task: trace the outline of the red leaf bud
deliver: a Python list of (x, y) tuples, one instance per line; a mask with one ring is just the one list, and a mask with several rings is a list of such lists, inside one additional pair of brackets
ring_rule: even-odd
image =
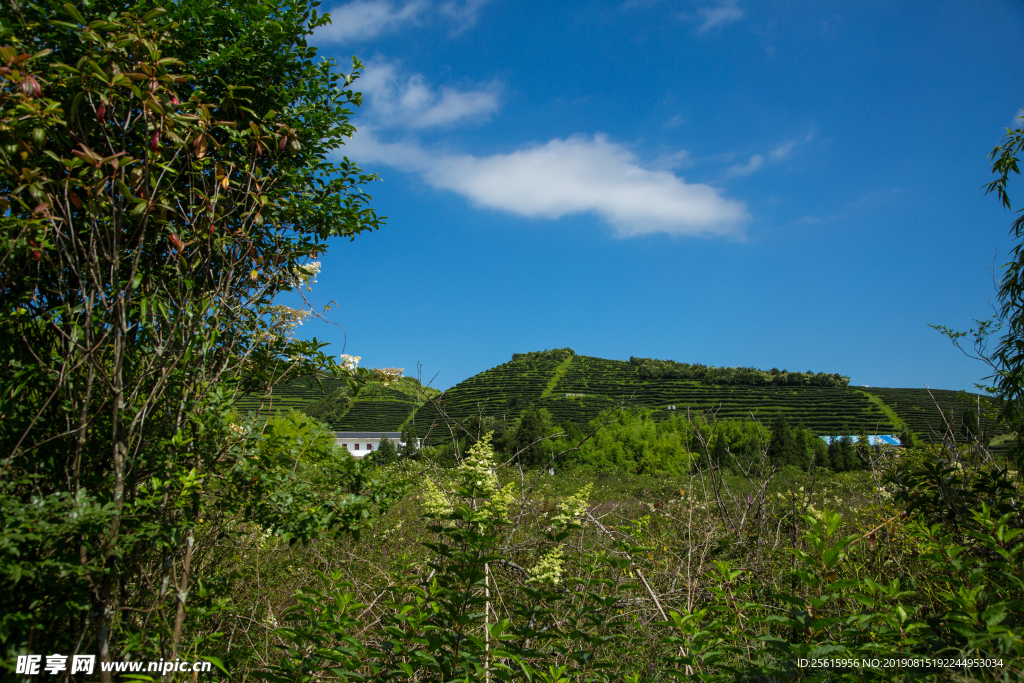
[(32, 75), (27, 75), (21, 82), (20, 87), (24, 96), (41, 97), (41, 89), (37, 80)]

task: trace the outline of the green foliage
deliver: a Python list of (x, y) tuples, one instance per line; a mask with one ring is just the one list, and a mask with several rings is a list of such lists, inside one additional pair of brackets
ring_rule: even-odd
[(257, 447), (258, 456), (265, 462), (272, 462), (276, 465), (286, 468), (292, 467), (298, 461), (306, 464), (321, 465), (332, 462), (340, 456), (333, 432), (319, 421), (297, 411), (291, 411), (285, 414), (275, 416), (268, 420), (263, 430), (262, 439)]
[[(782, 414), (780, 413), (772, 425), (772, 434), (768, 445), (767, 452), (770, 465), (774, 467), (780, 467), (788, 465), (798, 465), (807, 460), (804, 453), (798, 454), (798, 446), (792, 430)], [(806, 451), (806, 440), (804, 440), (804, 451)]]
[[(583, 443), (578, 451), (568, 454), (565, 460), (558, 462), (556, 466), (579, 466), (594, 470), (610, 469), (639, 474), (678, 474), (689, 470), (692, 456), (690, 452), (692, 429), (684, 420), (677, 419), (659, 423), (652, 418), (651, 411), (642, 409), (634, 411), (620, 410), (608, 415), (614, 422), (604, 427), (591, 439)], [(590, 425), (595, 429), (603, 420), (599, 419)]]
[[(978, 404), (978, 397), (961, 392), (919, 389), (872, 389), (803, 385), (784, 385), (703, 384), (693, 380), (641, 378), (634, 364), (582, 356), (541, 352), (517, 355), (517, 359), (468, 379), (443, 394), (420, 386), (413, 378), (403, 378), (383, 388), (371, 382), (345, 410), (341, 398), (329, 421), (320, 411), (327, 400), (314, 383), (298, 380), (280, 386), (269, 396), (250, 395), (239, 401), (245, 410), (299, 408), (316, 403), (317, 416), (341, 430), (399, 431), (405, 424), (415, 422), (417, 435), (433, 445), (446, 441), (454, 430), (462, 438), (495, 430), (498, 449), (507, 452), (506, 433), (528, 408), (542, 408), (550, 413), (552, 422), (568, 430), (568, 424), (585, 425), (600, 414), (619, 407), (643, 407), (651, 409), (655, 420), (662, 421), (680, 413), (696, 417), (710, 411), (720, 419), (758, 421), (768, 426), (781, 412), (789, 424), (827, 435), (842, 433), (848, 424), (871, 433), (898, 433), (890, 414), (929, 441), (943, 438), (945, 422), (936, 405), (959, 422), (965, 409)], [(988, 439), (1005, 430), (993, 420), (994, 405), (988, 398), (981, 400), (980, 432)], [(324, 389), (328, 394), (340, 387), (323, 378)]]
[(377, 448), (371, 453), (365, 456), (365, 460), (375, 466), (385, 466), (398, 460), (399, 454), (393, 442), (385, 436), (381, 440)]
[[(291, 602), (276, 631), (266, 633), (287, 647), (262, 676), (272, 680), (315, 680), (333, 676), (357, 679), (630, 681), (670, 679), (717, 681), (754, 680), (878, 681), (1017, 680), (1024, 671), (1024, 585), (1018, 572), (1024, 534), (1012, 510), (1002, 512), (984, 503), (970, 509), (961, 522), (930, 522), (915, 510), (907, 517), (888, 497), (890, 489), (867, 472), (821, 475), (784, 467), (768, 483), (764, 504), (769, 529), (782, 528), (781, 544), (738, 522), (756, 514), (747, 503), (746, 477), (706, 471), (707, 485), (689, 475), (634, 475), (581, 477), (578, 470), (521, 484), (517, 472), (505, 484), (486, 445), (467, 455), (463, 466), (444, 471), (397, 465), (387, 470), (400, 481), (424, 482), (441, 498), (439, 506), (412, 499), (399, 518), (397, 507), (382, 520), (377, 543), (354, 548), (353, 566), (371, 565), (384, 571), (352, 572), (345, 560), (330, 576), (314, 572)], [(901, 477), (922, 492), (946, 486), (913, 464), (923, 451), (901, 457)], [(1005, 505), (1019, 495), (1011, 480), (996, 472), (976, 468), (968, 478), (1005, 480)], [(943, 668), (921, 666), (922, 659), (952, 659)], [(893, 664), (891, 659), (918, 660), (918, 664)], [(977, 660), (968, 667), (954, 662), (966, 658)]]
[(774, 368), (768, 371), (752, 368), (707, 366), (696, 364), (681, 363), (676, 361), (631, 357), (629, 362), (636, 367), (638, 376), (645, 379), (676, 379), (701, 381), (706, 384), (728, 384), (762, 386), (809, 386), (844, 387), (849, 384), (849, 378), (833, 373), (791, 372)]
[(560, 362), (576, 354), (573, 349), (567, 347), (541, 351), (522, 353), (512, 353), (512, 361), (525, 360), (552, 360)]
[[(1015, 428), (1019, 423), (1022, 415), (1021, 406), (1024, 402), (1024, 344), (1020, 343), (1024, 335), (1024, 214), (1012, 223), (1010, 233), (1015, 242), (999, 288), (999, 310), (995, 320), (996, 329), (1003, 333), (994, 354), (993, 379), (1003, 401), (1003, 416), (1012, 421)], [(1011, 209), (1011, 202), (1008, 190), (1008, 181), (1011, 174), (1020, 174), (1017, 156), (1024, 147), (1024, 127), (1013, 130), (1007, 129), (1007, 134), (999, 145), (995, 147), (990, 156), (994, 163), (992, 173), (998, 177), (987, 185), (987, 192), (995, 192), (1004, 209)], [(1014, 429), (1020, 434), (1022, 430)]]
[(219, 624), (232, 613), (232, 546), (254, 530), (289, 543), (361, 531), (393, 495), (381, 481), (367, 477), (357, 464), (330, 451), (312, 425), (293, 415), (265, 432), (256, 420), (240, 420), (230, 411), (238, 393), (259, 392), (294, 377), (328, 377), (355, 385), (316, 340), (298, 341), (291, 334), (307, 313), (275, 304), (277, 295), (311, 285), (329, 238), (351, 237), (380, 225), (361, 186), (374, 179), (335, 153), (353, 131), (349, 108), (361, 99), (350, 87), (360, 71), (342, 75), (331, 60), (319, 60), (305, 39), (326, 20), (311, 3), (185, 1), (161, 5), (97, 1), (82, 5), (41, 2), (13, 3), (0, 19), (0, 342), (6, 366), (0, 381), (0, 503), (4, 538), (0, 559), (3, 667), (28, 648), (49, 652), (95, 652), (100, 660), (173, 658), (187, 653), (216, 655)]
[(419, 457), (419, 451), (417, 439), (411, 425), (407, 425), (402, 431), (401, 444), (399, 451), (399, 456), (403, 459), (410, 460)]
[(512, 433), (509, 443), (509, 454), (526, 467), (539, 467), (546, 464), (552, 460), (552, 446), (544, 440), (555, 432), (550, 413), (544, 409), (528, 408), (519, 419)]
[(568, 540), (582, 529), (579, 518), (587, 507), (585, 490), (561, 506), (541, 535), (548, 552), (532, 571), (506, 559), (502, 550), (514, 532), (509, 516), (508, 488), (498, 488), (488, 436), (474, 447), (463, 464), (452, 475), (448, 503), (425, 515), (432, 538), (421, 545), (430, 555), (424, 567), (405, 554), (398, 557), (388, 578), (389, 588), (375, 600), (380, 616), (373, 638), (360, 638), (360, 617), (375, 605), (357, 604), (352, 585), (342, 581), (343, 573), (316, 574), (324, 588), (304, 590), (296, 594), (296, 605), (285, 614), (288, 623), (273, 633), (287, 644), (282, 662), (262, 677), (274, 681), (316, 681), (327, 675), (384, 680), (440, 680), (559, 681), (582, 678), (607, 680), (612, 664), (601, 657), (610, 639), (600, 632), (617, 619), (608, 612), (618, 599), (603, 595), (615, 584), (603, 576), (611, 563), (601, 560), (588, 565), (588, 576), (567, 576), (555, 560)]
[(975, 409), (968, 407), (964, 412), (961, 418), (960, 431), (961, 437), (969, 443), (975, 441), (980, 435), (978, 414)]
[(755, 419), (767, 425), (779, 412), (783, 412), (790, 424), (800, 424), (821, 434), (836, 434), (843, 423), (866, 427), (873, 433), (895, 430), (886, 414), (860, 390), (845, 386), (766, 386), (705, 384), (692, 380), (640, 377), (636, 366), (628, 362), (573, 355), (565, 367), (556, 359), (538, 354), (498, 366), (466, 380), (445, 392), (438, 402), (423, 405), (417, 412), (416, 422), (420, 435), (432, 443), (448, 438), (447, 426), (478, 415), (510, 424), (529, 407), (544, 408), (551, 413), (553, 422), (564, 427), (570, 423), (585, 425), (602, 413), (620, 407), (643, 407), (651, 409), (656, 420), (665, 420), (676, 414), (690, 414), (695, 418), (707, 412), (715, 412), (719, 419)]
[(352, 404), (351, 390), (347, 387), (342, 387), (309, 404), (303, 406), (301, 410), (308, 416), (326, 424), (333, 425), (340, 422)]

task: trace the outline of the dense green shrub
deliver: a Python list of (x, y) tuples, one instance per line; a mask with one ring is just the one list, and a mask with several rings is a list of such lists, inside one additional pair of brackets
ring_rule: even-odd
[(630, 363), (634, 365), (638, 376), (645, 379), (671, 379), (694, 380), (709, 384), (726, 384), (764, 386), (809, 386), (842, 387), (849, 385), (849, 377), (843, 376), (833, 373), (793, 372), (774, 368), (768, 371), (745, 367), (720, 367), (683, 363), (675, 361), (646, 358), (630, 357)]

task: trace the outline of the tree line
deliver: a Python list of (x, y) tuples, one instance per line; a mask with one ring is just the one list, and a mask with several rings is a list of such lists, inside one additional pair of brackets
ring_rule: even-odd
[(844, 387), (849, 384), (850, 378), (834, 373), (794, 372), (773, 368), (768, 371), (750, 367), (721, 367), (682, 363), (670, 360), (660, 360), (648, 358), (631, 357), (629, 362), (636, 367), (638, 376), (645, 379), (669, 379), (696, 380), (708, 385), (723, 384), (761, 386), (803, 386)]

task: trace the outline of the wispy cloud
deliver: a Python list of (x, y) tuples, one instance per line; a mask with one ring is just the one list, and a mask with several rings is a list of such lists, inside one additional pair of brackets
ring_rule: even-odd
[(670, 128), (682, 126), (685, 122), (685, 118), (679, 114), (674, 114), (668, 121), (665, 125)]
[(790, 141), (779, 145), (773, 150), (770, 156), (774, 160), (780, 160), (788, 157), (796, 145), (796, 141)]
[(789, 140), (777, 144), (772, 151), (764, 154), (759, 153), (751, 155), (746, 163), (738, 163), (728, 167), (726, 172), (732, 176), (745, 176), (756, 172), (763, 168), (767, 163), (778, 162), (790, 157), (794, 149), (802, 142), (807, 143), (815, 137), (812, 131), (801, 140)]
[(448, 125), (458, 122), (485, 120), (499, 109), (500, 83), (494, 82), (475, 88), (464, 90), (443, 86), (439, 88), (432, 87), (421, 74), (405, 74), (395, 62), (377, 61), (368, 65), (358, 85), (365, 97), (369, 113), (379, 125), (425, 128)]
[(687, 150), (679, 150), (678, 152), (662, 154), (655, 158), (650, 165), (653, 170), (673, 170), (679, 168), (692, 166), (694, 162), (690, 154)]
[(362, 163), (377, 162), (418, 174), (431, 186), (456, 192), (478, 206), (534, 218), (556, 219), (570, 214), (596, 214), (623, 237), (654, 233), (714, 236), (739, 236), (750, 217), (744, 202), (723, 197), (721, 190), (705, 184), (689, 183), (669, 171), (646, 168), (630, 151), (600, 135), (557, 139), (514, 152), (481, 157), (428, 150), (414, 142), (384, 143), (364, 126), (344, 151)]
[(473, 26), (479, 18), (480, 13), (483, 7), (491, 1), (489, 0), (451, 0), (440, 5), (439, 9), (441, 13), (453, 20), (456, 24), (455, 31), (459, 32)]
[(435, 5), (425, 0), (408, 0), (404, 2), (395, 2), (391, 0), (353, 0), (348, 3), (336, 6), (330, 10), (331, 24), (316, 30), (314, 38), (319, 45), (356, 43), (371, 39), (383, 34), (395, 33), (407, 27), (423, 23), (427, 18), (439, 16), (453, 23), (456, 34), (474, 25), (478, 20), (482, 9), (491, 0), (451, 0)]
[(762, 167), (765, 161), (765, 156), (758, 154), (751, 156), (747, 163), (733, 165), (728, 168), (728, 174), (736, 176), (744, 176), (754, 173)]
[(353, 43), (373, 38), (381, 34), (395, 32), (408, 25), (418, 23), (430, 7), (426, 0), (411, 0), (401, 5), (385, 0), (355, 0), (346, 4), (335, 7), (329, 11), (332, 23), (316, 30), (314, 38), (319, 45)]
[(717, 27), (739, 20), (745, 16), (745, 11), (738, 7), (738, 0), (724, 0), (716, 5), (710, 7), (698, 8), (697, 13), (703, 18), (703, 22), (699, 30), (705, 32)]

